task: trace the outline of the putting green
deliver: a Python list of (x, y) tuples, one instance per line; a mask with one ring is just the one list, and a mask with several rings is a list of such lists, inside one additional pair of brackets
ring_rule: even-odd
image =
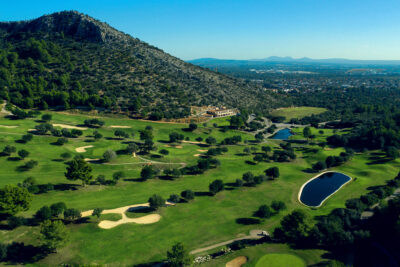
[(267, 254), (261, 257), (256, 264), (256, 267), (304, 267), (306, 266), (303, 260), (300, 258), (294, 255), (290, 254), (282, 254), (277, 253), (273, 254)]

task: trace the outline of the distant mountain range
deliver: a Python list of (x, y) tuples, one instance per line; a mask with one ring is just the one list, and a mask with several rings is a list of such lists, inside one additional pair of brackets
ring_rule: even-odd
[(306, 57), (301, 58), (283, 57), (271, 56), (271, 57), (260, 59), (239, 60), (229, 59), (203, 58), (190, 60), (186, 62), (202, 66), (217, 65), (222, 65), (226, 66), (231, 65), (259, 65), (269, 63), (297, 63), (302, 64), (306, 63), (325, 64), (353, 65), (400, 65), (400, 60), (357, 60), (338, 58), (318, 59), (314, 59)]

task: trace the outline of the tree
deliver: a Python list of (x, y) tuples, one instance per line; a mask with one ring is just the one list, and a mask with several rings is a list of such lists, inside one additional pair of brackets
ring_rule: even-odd
[(22, 149), (23, 150), (19, 150), (18, 153), (19, 157), (22, 159), (24, 159), (29, 156), (30, 152), (29, 154), (29, 151)]
[(267, 218), (271, 217), (272, 213), (270, 207), (266, 205), (261, 205), (257, 211), (256, 211), (255, 215), (258, 217), (263, 218)]
[(276, 200), (272, 201), (271, 206), (272, 209), (276, 211), (274, 212), (278, 212), (282, 210), (286, 209), (286, 206), (284, 202), (280, 201), (274, 201)]
[(66, 228), (64, 224), (59, 220), (57, 220), (53, 221), (47, 220), (41, 224), (40, 233), (40, 238), (44, 246), (51, 251), (55, 251), (58, 248), (62, 246), (66, 243), (68, 237), (68, 233)]
[(236, 179), (235, 184), (236, 187), (242, 187), (243, 185), (243, 180), (241, 179)]
[(296, 243), (303, 240), (307, 237), (310, 230), (312, 226), (312, 221), (310, 216), (302, 210), (294, 210), (293, 212), (285, 216), (281, 221), (281, 226), (277, 228), (274, 232), (274, 237), (279, 239), (283, 239), (288, 242), (292, 243)]
[(5, 146), (2, 153), (7, 156), (10, 156), (11, 154), (16, 152), (16, 147), (10, 145), (6, 145), (8, 146)]
[(251, 152), (251, 151), (249, 147), (245, 147), (243, 151), (245, 154), (250, 154)]
[(393, 146), (389, 146), (385, 148), (386, 155), (387, 157), (393, 159), (395, 159), (399, 157), (399, 152), (397, 148)]
[(319, 161), (312, 166), (313, 170), (318, 171), (320, 171), (326, 169), (327, 166), (326, 166), (325, 162)]
[(169, 153), (169, 151), (165, 149), (162, 149), (158, 152), (163, 155), (168, 155)]
[(55, 203), (50, 206), (51, 213), (52, 217), (57, 217), (63, 213), (67, 208), (66, 204), (63, 202), (57, 202), (59, 203)]
[(150, 197), (148, 201), (150, 205), (150, 208), (155, 209), (153, 210), (157, 210), (160, 207), (165, 205), (165, 201), (161, 196), (154, 194), (154, 195)]
[(68, 180), (73, 180), (73, 181), (77, 180), (81, 180), (83, 185), (85, 185), (89, 183), (93, 178), (92, 173), (92, 167), (86, 162), (82, 159), (74, 159), (74, 160), (67, 162), (68, 168), (67, 166), (67, 171), (65, 175)]
[(41, 116), (41, 120), (47, 122), (51, 121), (52, 119), (52, 115), (50, 114), (45, 114)]
[(116, 130), (114, 133), (115, 136), (119, 138), (128, 138), (129, 136), (129, 134), (122, 130)]
[(92, 216), (96, 216), (98, 219), (100, 217), (103, 210), (104, 209), (99, 208), (95, 208), (92, 213)]
[(141, 171), (141, 175), (140, 173), (142, 179), (145, 180), (153, 178), (153, 177), (155, 174), (155, 172), (152, 166), (151, 165), (147, 165), (143, 167)]
[(71, 158), (72, 157), (71, 153), (67, 152), (65, 152), (60, 155), (63, 160), (67, 160)]
[(264, 171), (267, 176), (272, 178), (274, 179), (279, 177), (280, 175), (279, 168), (277, 167), (271, 167)]
[(182, 141), (184, 138), (185, 137), (181, 134), (174, 132), (173, 132), (169, 134), (169, 141), (170, 143), (174, 143), (180, 141)]
[(251, 172), (247, 172), (243, 174), (242, 177), (243, 180), (247, 182), (245, 183), (252, 184), (254, 183), (254, 174)]
[(138, 152), (139, 148), (135, 143), (129, 143), (127, 148), (126, 151), (129, 154), (136, 154)]
[(81, 218), (81, 212), (78, 210), (73, 208), (69, 208), (64, 211), (64, 219), (66, 220), (73, 221)]
[(198, 128), (197, 124), (193, 123), (190, 123), (189, 126), (189, 130), (192, 131), (196, 130)]
[(0, 214), (14, 215), (21, 211), (25, 211), (29, 209), (29, 205), (32, 199), (31, 195), (26, 188), (22, 188), (18, 186), (7, 185), (0, 189)]
[(262, 132), (258, 132), (255, 136), (256, 141), (258, 142), (262, 142), (264, 140), (264, 136)]
[(308, 140), (310, 138), (311, 134), (311, 128), (308, 126), (304, 128), (303, 131), (303, 136)]
[(258, 154), (254, 156), (253, 159), (256, 163), (260, 162), (264, 160), (264, 157), (262, 155)]
[(206, 143), (210, 146), (215, 145), (217, 141), (216, 140), (214, 137), (210, 136), (208, 137), (207, 137), (205, 141), (206, 141)]
[(102, 138), (104, 136), (102, 134), (97, 131), (94, 131), (93, 136), (95, 140), (98, 140)]
[(103, 154), (103, 158), (104, 162), (109, 162), (115, 159), (117, 156), (116, 152), (110, 149), (107, 149)]
[(144, 153), (148, 153), (150, 151), (154, 148), (154, 142), (150, 139), (146, 139), (144, 142), (144, 144), (142, 144), (141, 149)]
[(113, 174), (113, 179), (116, 181), (120, 180), (121, 178), (125, 177), (125, 173), (122, 171), (118, 171)]
[(51, 219), (52, 215), (52, 212), (50, 208), (46, 205), (42, 207), (35, 213), (34, 217), (37, 222), (42, 222)]
[(211, 183), (209, 185), (209, 191), (214, 195), (219, 192), (224, 190), (224, 184), (222, 180), (216, 179), (218, 180), (215, 180)]
[(191, 190), (184, 190), (186, 191), (182, 191), (181, 193), (182, 199), (183, 197), (186, 201), (193, 200), (195, 195), (194, 196), (194, 192)]
[(268, 146), (264, 146), (260, 149), (265, 153), (267, 153), (271, 151), (271, 147)]
[(179, 267), (190, 266), (192, 263), (192, 258), (188, 251), (187, 251), (182, 243), (176, 243), (171, 249), (170, 251), (167, 251), (167, 256), (168, 266), (173, 267)]
[(168, 200), (169, 201), (174, 203), (178, 203), (180, 202), (180, 198), (179, 195), (175, 194), (171, 194)]
[(60, 137), (60, 139), (59, 137), (55, 143), (56, 143), (56, 144), (61, 146), (67, 143), (68, 143), (68, 139), (64, 137)]
[(33, 134), (28, 133), (28, 134), (22, 136), (22, 140), (26, 143), (32, 140), (33, 138)]

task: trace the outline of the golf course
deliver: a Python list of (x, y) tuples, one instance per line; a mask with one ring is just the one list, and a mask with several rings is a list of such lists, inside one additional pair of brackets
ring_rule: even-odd
[[(16, 152), (0, 157), (0, 187), (21, 184), (29, 177), (33, 177), (39, 188), (50, 184), (50, 190), (32, 193), (32, 199), (27, 210), (19, 212), (18, 216), (30, 219), (44, 206), (62, 202), (68, 207), (80, 210), (82, 217), (77, 221), (66, 224), (68, 239), (64, 245), (33, 264), (42, 265), (75, 264), (118, 265), (129, 265), (155, 263), (165, 260), (166, 253), (175, 243), (180, 242), (190, 251), (246, 236), (255, 228), (272, 233), (283, 217), (298, 208), (313, 217), (329, 214), (334, 208), (344, 208), (346, 199), (357, 198), (368, 192), (371, 187), (384, 184), (387, 179), (397, 175), (400, 163), (397, 159), (374, 165), (373, 155), (380, 151), (357, 152), (347, 162), (328, 170), (340, 172), (353, 178), (328, 199), (318, 208), (310, 208), (299, 202), (298, 196), (301, 186), (317, 174), (309, 171), (314, 163), (329, 156), (338, 156), (345, 149), (318, 145), (334, 133), (332, 129), (310, 129), (315, 136), (310, 142), (302, 135), (303, 128), (291, 129), (294, 134), (290, 139), (305, 141), (291, 144), (296, 158), (285, 162), (277, 162), (270, 160), (254, 161), (255, 155), (263, 153), (262, 147), (271, 147), (270, 156), (276, 150), (281, 150), (283, 141), (268, 139), (258, 142), (251, 133), (229, 128), (229, 117), (212, 119), (190, 130), (186, 124), (134, 120), (123, 116), (65, 112), (44, 111), (41, 115), (24, 119), (12, 119), (4, 113), (0, 119), (0, 151), (8, 145), (15, 147), (15, 151), (26, 150), (30, 154), (21, 159)], [(241, 256), (247, 257), (245, 266), (305, 266), (322, 261), (323, 250), (309, 249), (305, 250), (295, 249), (283, 244), (264, 243), (232, 252), (202, 264), (202, 266), (223, 266), (232, 259)], [(37, 245), (40, 227), (32, 223), (8, 229), (3, 220), (0, 243), (22, 242), (26, 245)], [(219, 163), (201, 173), (193, 174), (187, 173), (174, 177), (163, 174), (166, 169), (181, 169), (196, 165), (200, 159), (208, 159), (207, 150), (223, 146), (225, 151), (214, 156)], [(66, 178), (67, 163), (76, 157), (82, 159), (92, 170), (93, 180), (84, 184), (79, 180), (70, 180)], [(70, 138), (60, 146), (58, 138), (48, 133), (36, 134), (37, 124), (49, 123), (56, 129), (76, 129), (82, 131), (82, 135)], [(236, 180), (247, 172), (263, 176), (265, 169), (278, 166), (280, 175), (274, 179), (267, 179), (255, 184), (238, 186)], [(167, 200), (174, 194), (181, 196), (184, 190), (194, 191), (194, 197), (174, 203), (167, 203), (155, 210), (149, 210), (148, 198), (155, 194)], [(130, 143), (143, 144), (140, 132), (146, 129), (152, 132), (154, 145), (148, 152), (125, 153), (127, 147)], [(261, 205), (270, 205), (274, 201), (284, 202), (286, 208), (266, 219), (253, 215)], [(209, 184), (216, 180), (222, 180), (225, 189), (213, 194), (209, 194)], [(155, 173), (148, 179), (142, 179), (141, 172), (145, 166), (151, 166)], [(85, 125), (85, 121), (95, 118), (103, 121), (104, 125), (95, 128)], [(219, 145), (225, 138), (240, 136), (241, 140), (235, 144)], [(227, 246), (221, 246), (193, 255), (202, 256), (219, 251)], [(116, 156), (105, 162), (104, 153), (111, 149)], [(183, 139), (171, 142), (170, 133), (183, 135)], [(33, 168), (21, 168), (32, 159), (38, 163)], [(20, 141), (30, 132), (33, 136), (32, 140), (25, 142)], [(51, 115), (45, 123), (40, 119), (43, 114)], [(210, 144), (204, 140), (211, 136), (217, 141)], [(92, 216), (94, 209), (101, 209), (99, 216)], [(349, 130), (344, 128), (335, 134), (343, 134)], [(125, 135), (118, 135), (115, 131), (123, 131)], [(250, 152), (244, 152), (246, 148), (250, 148)], [(100, 133), (100, 138), (93, 137)]]

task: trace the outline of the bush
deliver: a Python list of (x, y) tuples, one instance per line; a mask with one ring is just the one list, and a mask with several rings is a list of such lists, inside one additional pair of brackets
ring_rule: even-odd
[(67, 143), (68, 143), (68, 139), (64, 137), (60, 137), (60, 139), (59, 137), (55, 143), (56, 144), (61, 146)]
[(23, 150), (19, 150), (18, 153), (19, 157), (22, 159), (24, 159), (29, 156), (30, 152), (26, 150), (22, 149)]
[(266, 205), (261, 205), (257, 211), (256, 211), (255, 215), (258, 217), (263, 218), (267, 218), (271, 217), (272, 213), (270, 207)]
[(67, 152), (65, 152), (60, 155), (63, 160), (67, 160), (71, 158), (72, 157), (71, 153)]
[(242, 179), (236, 179), (235, 184), (236, 187), (242, 187), (244, 183)]
[(280, 201), (272, 201), (271, 206), (271, 208), (275, 210), (277, 212), (278, 212), (282, 210), (286, 209), (286, 206), (284, 202)]
[(148, 201), (150, 205), (151, 208), (155, 210), (156, 210), (160, 207), (165, 205), (165, 201), (161, 196), (154, 194), (154, 195), (150, 197)]
[(103, 156), (103, 160), (106, 162), (109, 162), (115, 159), (117, 156), (116, 152), (112, 151), (114, 150), (109, 149), (108, 150), (104, 152)]
[(63, 213), (67, 208), (66, 204), (63, 202), (57, 202), (59, 203), (55, 203), (50, 206), (51, 214), (53, 217), (57, 217)]
[(22, 136), (22, 140), (25, 142), (28, 142), (32, 140), (33, 138), (33, 134), (28, 133), (28, 134)]
[(73, 221), (81, 218), (81, 212), (79, 210), (72, 208), (68, 209), (67, 208), (64, 212), (64, 219), (71, 221)]
[(26, 162), (24, 166), (22, 167), (27, 170), (28, 170), (33, 168), (38, 165), (38, 162), (34, 160), (29, 160), (31, 161)]
[(163, 155), (168, 155), (169, 153), (169, 151), (165, 149), (162, 149), (158, 152)]
[(174, 203), (178, 203), (180, 202), (180, 198), (179, 195), (175, 194), (171, 194), (168, 200), (169, 201)]
[(10, 216), (7, 220), (8, 227), (11, 229), (14, 229), (18, 227), (26, 224), (26, 219), (24, 217), (16, 216)]
[(118, 171), (113, 174), (113, 179), (116, 181), (120, 180), (121, 178), (125, 177), (125, 173), (122, 171)]
[(104, 209), (99, 208), (95, 208), (93, 211), (92, 216), (96, 216), (98, 219), (100, 217), (103, 210)]
[(52, 215), (51, 209), (46, 205), (41, 208), (35, 213), (34, 218), (39, 222), (43, 222), (43, 221), (51, 219)]
[(216, 179), (218, 180), (214, 180), (211, 184), (210, 182), (209, 189), (209, 191), (213, 194), (215, 195), (217, 193), (223, 190), (224, 190), (224, 184), (222, 180)]
[(194, 199), (194, 195), (195, 196), (193, 191), (191, 190), (186, 190), (182, 192), (181, 193), (182, 199), (183, 197), (186, 201)]
[(45, 114), (41, 116), (41, 120), (47, 122), (51, 120), (52, 120), (52, 115), (50, 114)]
[(145, 180), (153, 178), (154, 174), (155, 176), (155, 171), (154, 171), (152, 166), (150, 165), (146, 166), (144, 166), (141, 171), (141, 175), (140, 173), (142, 179)]

